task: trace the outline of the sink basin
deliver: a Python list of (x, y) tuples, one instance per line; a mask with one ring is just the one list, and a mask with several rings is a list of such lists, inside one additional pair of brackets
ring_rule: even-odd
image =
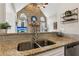
[(57, 43), (47, 40), (38, 40), (40, 41), (35, 41), (42, 47), (52, 45)]
[(23, 51), (33, 49), (42, 47), (52, 45), (56, 43), (48, 40), (36, 40), (34, 43), (30, 42), (23, 42), (18, 44), (17, 49), (19, 51)]
[(21, 42), (23, 43), (19, 43), (17, 47), (18, 52), (19, 51), (23, 51), (32, 49), (39, 48), (39, 46), (37, 44), (29, 42)]

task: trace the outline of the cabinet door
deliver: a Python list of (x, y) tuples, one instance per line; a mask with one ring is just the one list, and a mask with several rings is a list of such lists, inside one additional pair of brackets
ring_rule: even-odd
[(76, 45), (76, 46), (69, 48), (66, 49), (66, 56), (79, 56), (79, 45)]
[(64, 56), (64, 47), (60, 47), (60, 48), (53, 49), (42, 53), (35, 55), (38, 56)]
[(75, 50), (74, 54), (75, 52), (75, 56), (79, 56), (79, 45), (75, 46), (74, 45)]

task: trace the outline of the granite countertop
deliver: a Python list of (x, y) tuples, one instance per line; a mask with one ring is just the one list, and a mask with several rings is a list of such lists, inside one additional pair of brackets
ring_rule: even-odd
[[(28, 35), (26, 34), (30, 35), (28, 34), (34, 34), (32, 32), (28, 32), (24, 33), (25, 32), (21, 33), (10, 33), (4, 34), (6, 33), (0, 33), (0, 35), (18, 35), (16, 34), (20, 35), (24, 34)], [(40, 34), (45, 34), (50, 33), (48, 34), (53, 33), (54, 34), (58, 32), (37, 32)]]
[[(37, 54), (51, 49), (56, 49), (56, 48), (64, 46), (71, 43), (79, 41), (79, 40), (76, 40), (72, 38), (66, 37), (60, 37), (56, 36), (54, 37), (49, 37), (48, 41), (49, 40), (55, 42), (56, 44), (48, 46), (47, 46), (40, 48), (33, 49), (24, 51), (16, 51), (18, 50), (14, 48), (10, 49), (8, 48), (17, 44), (15, 43), (18, 43), (18, 40), (12, 40), (14, 41), (9, 40), (5, 41), (0, 41), (0, 48), (1, 46), (0, 51), (0, 55), (9, 55), (13, 56), (11, 55), (16, 56), (24, 56)], [(30, 40), (26, 40), (24, 41), (28, 41)], [(11, 44), (8, 43), (11, 42)]]
[(47, 40), (49, 40), (56, 43), (56, 44), (48, 46), (42, 47), (43, 48), (38, 48), (26, 51), (18, 52), (21, 53), (23, 55), (33, 55), (46, 51), (53, 49), (57, 49), (56, 48), (64, 46), (71, 43), (78, 42), (79, 40), (71, 39), (73, 38), (63, 37), (52, 37), (54, 38), (50, 37), (51, 38)]

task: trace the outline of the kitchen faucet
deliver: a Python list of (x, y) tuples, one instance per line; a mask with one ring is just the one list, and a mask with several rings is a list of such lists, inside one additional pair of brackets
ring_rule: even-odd
[(41, 46), (35, 41), (38, 40), (38, 36), (39, 38), (37, 29), (39, 25), (38, 25), (36, 20), (32, 20), (32, 27), (33, 31), (32, 29), (33, 34), (32, 37), (33, 35), (32, 39), (32, 43), (36, 43), (40, 48)]

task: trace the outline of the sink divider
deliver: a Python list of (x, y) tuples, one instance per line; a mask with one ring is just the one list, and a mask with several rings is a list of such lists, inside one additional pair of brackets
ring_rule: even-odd
[(36, 42), (34, 43), (37, 44), (39, 47), (40, 48), (42, 47)]

